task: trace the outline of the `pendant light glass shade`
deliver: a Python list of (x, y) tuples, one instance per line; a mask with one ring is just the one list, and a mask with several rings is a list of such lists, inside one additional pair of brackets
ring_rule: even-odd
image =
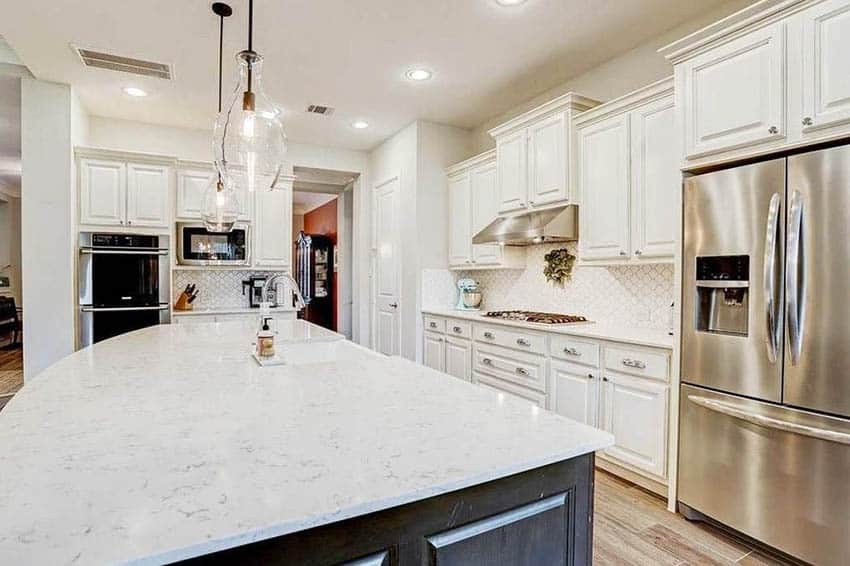
[(224, 233), (232, 231), (240, 213), (240, 206), (236, 192), (223, 181), (219, 176), (215, 175), (204, 193), (204, 201), (202, 205), (201, 215), (205, 227), (209, 232)]
[(237, 54), (237, 59), (240, 64), (240, 79), (229, 101), (219, 114), (215, 124), (213, 144), (216, 167), (230, 185), (250, 191), (273, 189), (279, 177), (286, 152), (286, 139), (282, 123), (280, 109), (264, 94), (261, 77), (262, 57), (253, 51), (243, 51)]

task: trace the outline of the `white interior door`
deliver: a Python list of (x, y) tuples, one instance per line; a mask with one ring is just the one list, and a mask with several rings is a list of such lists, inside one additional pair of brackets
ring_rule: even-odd
[(396, 355), (400, 353), (401, 332), (400, 299), (401, 259), (399, 253), (400, 230), (399, 217), (399, 199), (400, 185), (398, 177), (394, 178), (377, 186), (375, 190), (375, 240), (376, 244), (375, 265), (375, 322), (376, 331), (375, 350), (387, 355)]
[(829, 0), (813, 6), (800, 14), (802, 22), (803, 114), (801, 118), (804, 133), (850, 122), (850, 29), (850, 4), (845, 0)]

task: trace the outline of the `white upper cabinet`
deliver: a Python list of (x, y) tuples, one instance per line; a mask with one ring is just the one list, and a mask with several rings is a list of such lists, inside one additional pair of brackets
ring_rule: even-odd
[(814, 143), (841, 139), (850, 135), (850, 27), (850, 0), (791, 0), (783, 2), (759, 2), (665, 47), (660, 51), (673, 63), (676, 82), (678, 119), (683, 137), (679, 156), (686, 170), (803, 147)]
[(567, 162), (568, 158), (566, 137), (568, 130), (566, 112), (561, 112), (535, 123), (528, 128), (528, 162), (529, 179), (528, 183), (529, 206), (540, 206), (555, 202), (566, 202), (568, 198)]
[(170, 226), (173, 161), (169, 158), (96, 149), (77, 148), (78, 187), (80, 208), (79, 221), (80, 225), (101, 225), (166, 229)]
[(79, 160), (80, 204), (80, 223), (96, 225), (123, 225), (125, 221), (126, 207), (126, 163), (85, 158)]
[(573, 132), (571, 119), (577, 114), (595, 106), (598, 102), (573, 93), (567, 93), (488, 131), (496, 139), (496, 145), (498, 212), (503, 214), (516, 212), (532, 207), (547, 207), (569, 202), (572, 197), (570, 162)]
[(503, 247), (497, 244), (472, 244), (472, 238), (485, 227), (498, 217), (498, 202), (499, 198), (496, 185), (497, 171), (496, 151), (491, 150), (447, 168), (448, 200), (448, 259), (449, 267), (455, 269), (480, 269), (521, 268), (525, 267), (525, 251), (521, 248)]
[(254, 248), (254, 267), (277, 268), (281, 270), (291, 270), (291, 260), (293, 247), (292, 222), (292, 180), (277, 183), (275, 190), (258, 190), (254, 192), (255, 199)]
[(579, 180), (582, 203), (579, 209), (581, 216), (581, 234), (579, 242), (580, 256), (584, 259), (621, 259), (629, 256), (629, 199), (630, 181), (629, 158), (629, 122), (627, 114), (621, 114), (580, 129), (579, 136)]
[(673, 97), (668, 96), (638, 108), (631, 113), (631, 151), (632, 197), (631, 203), (632, 255), (643, 259), (663, 257), (673, 258), (678, 211), (673, 204), (678, 201), (677, 193), (681, 190), (681, 175), (676, 151), (677, 143), (675, 132), (675, 109)]
[(588, 111), (576, 119), (578, 184), (581, 198), (579, 256), (582, 261), (596, 264), (648, 262), (671, 262), (674, 257), (677, 221), (675, 202), (681, 186), (672, 79), (665, 79)]
[(527, 204), (527, 135), (524, 129), (504, 136), (496, 140), (497, 166), (498, 208), (499, 213), (506, 213), (524, 209)]
[(797, 16), (802, 35), (802, 103), (803, 115), (801, 122), (804, 134), (822, 129), (850, 123), (850, 0), (827, 0), (804, 11)]
[(785, 137), (785, 80), (786, 52), (784, 23), (777, 23), (722, 45), (683, 64), (683, 103), (690, 109), (684, 116), (686, 155), (690, 158), (743, 146), (751, 146)]
[(149, 227), (167, 227), (169, 223), (169, 190), (171, 174), (171, 169), (165, 166), (130, 163), (127, 166), (127, 225)]
[(214, 175), (212, 168), (191, 168), (180, 166), (177, 173), (176, 217), (184, 219), (200, 219), (203, 205), (205, 192)]
[[(481, 165), (475, 167), (470, 170), (470, 183), (472, 214), (472, 237), (483, 229), (498, 216), (498, 211), (496, 189), (496, 165), (494, 161), (490, 160)], [(497, 244), (478, 244), (472, 246), (472, 260), (474, 264), (481, 265), (500, 263), (502, 255), (501, 247)]]
[(464, 172), (449, 178), (448, 183), (449, 225), (449, 266), (461, 266), (472, 263), (471, 231), (472, 214), (471, 207), (470, 177), (469, 172)]

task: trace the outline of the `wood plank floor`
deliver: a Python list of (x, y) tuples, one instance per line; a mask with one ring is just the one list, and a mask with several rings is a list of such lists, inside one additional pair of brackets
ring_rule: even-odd
[(623, 565), (648, 566), (660, 565), (675, 566), (693, 565), (789, 566), (789, 564), (766, 555), (712, 526), (699, 522), (690, 522), (680, 515), (668, 512), (664, 500), (626, 481), (598, 469), (596, 473), (594, 524), (594, 566)]
[(13, 349), (0, 348), (0, 408), (2, 408), (11, 396), (21, 388), (23, 384), (23, 367), (22, 348), (18, 347)]

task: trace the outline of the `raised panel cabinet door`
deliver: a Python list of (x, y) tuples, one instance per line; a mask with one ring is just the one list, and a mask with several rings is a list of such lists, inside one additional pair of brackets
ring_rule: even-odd
[(445, 345), (445, 364), (444, 371), (450, 375), (466, 381), (471, 381), (472, 363), (472, 346), (469, 340), (446, 338), (444, 343)]
[(256, 209), (254, 265), (264, 267), (291, 267), (292, 239), (292, 193), (290, 187), (278, 185), (275, 190), (259, 190), (255, 192), (256, 204)]
[(165, 166), (129, 163), (127, 167), (127, 224), (133, 226), (156, 227), (168, 227), (169, 221), (169, 204), (170, 168)]
[(445, 362), (445, 352), (444, 348), (445, 342), (445, 338), (440, 334), (426, 331), (424, 335), (423, 360), (424, 365), (432, 369), (439, 371), (445, 371), (444, 360)]
[[(498, 201), (496, 185), (496, 165), (494, 160), (490, 162), (476, 167), (470, 171), (471, 200), (472, 212), (472, 236), (479, 232), (498, 217)], [(501, 262), (502, 256), (501, 247), (497, 244), (478, 244), (472, 246), (472, 259), (475, 264), (497, 264)]]
[(470, 177), (467, 172), (450, 178), (448, 182), (449, 222), (449, 248), (448, 253), (450, 266), (460, 266), (470, 264), (472, 248), (471, 239), (471, 224), (472, 220), (471, 207)]
[(91, 159), (80, 159), (80, 223), (98, 225), (124, 225), (126, 209), (126, 164), (119, 162)]
[(780, 22), (745, 35), (698, 56), (682, 65), (684, 92), (683, 100), (686, 110), (684, 117), (686, 155), (692, 158), (727, 150), (756, 145), (785, 138), (786, 46), (784, 22)]
[(211, 169), (180, 169), (177, 173), (177, 185), (176, 204), (177, 210), (176, 214), (178, 218), (195, 219), (200, 219), (206, 190), (215, 173)]
[(582, 204), (580, 208), (582, 236), (579, 241), (581, 259), (627, 259), (630, 247), (629, 211), (630, 171), (629, 138), (629, 118), (626, 113), (583, 127), (579, 133), (579, 180)]
[(666, 477), (667, 433), (667, 420), (669, 387), (665, 384), (641, 378), (626, 376), (609, 372), (603, 378), (601, 412), (600, 422), (603, 429), (613, 434), (615, 438), (615, 445), (605, 451), (606, 455), (661, 478)]
[(504, 213), (524, 209), (527, 204), (527, 132), (524, 128), (515, 132), (501, 136), (497, 139), (496, 146), (498, 213)]
[(804, 134), (826, 128), (850, 123), (850, 38), (850, 3), (846, 0), (827, 0), (800, 13), (802, 32), (802, 70), (803, 114), (800, 118)]
[(599, 382), (599, 375), (586, 368), (578, 368), (571, 365), (553, 361), (551, 365), (551, 383), (553, 390), (553, 400), (552, 409), (557, 413), (568, 418), (593, 426), (597, 426), (597, 414)]
[(567, 114), (563, 112), (544, 119), (534, 124), (529, 127), (528, 143), (529, 205), (537, 206), (559, 202), (566, 202), (568, 198), (567, 173)]
[(632, 253), (637, 259), (667, 257), (673, 259), (678, 210), (675, 206), (677, 191), (681, 190), (682, 181), (677, 152), (674, 100), (672, 96), (651, 103), (631, 113), (632, 192), (631, 205)]

